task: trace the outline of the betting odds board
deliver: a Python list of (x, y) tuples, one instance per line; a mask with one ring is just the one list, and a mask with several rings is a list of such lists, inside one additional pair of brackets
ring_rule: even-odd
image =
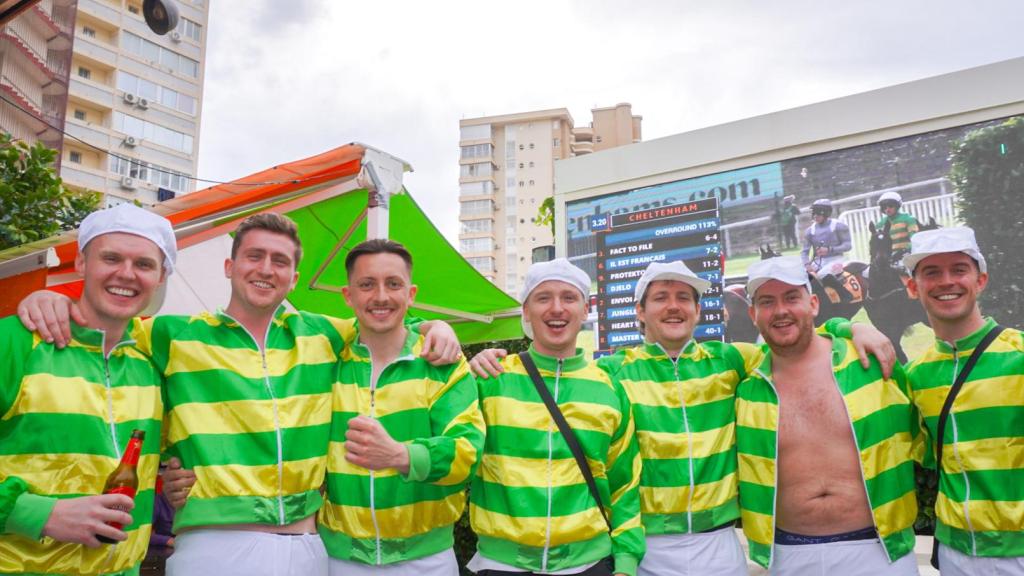
[(697, 341), (722, 340), (725, 332), (722, 293), (723, 265), (719, 229), (720, 224), (717, 197), (682, 204), (672, 205), (627, 213), (591, 215), (590, 227), (596, 233), (597, 307), (597, 355), (609, 353), (620, 347), (636, 345), (644, 341), (636, 325), (634, 290), (637, 282), (649, 263), (682, 260), (695, 274), (713, 283), (701, 299), (701, 317), (692, 337)]

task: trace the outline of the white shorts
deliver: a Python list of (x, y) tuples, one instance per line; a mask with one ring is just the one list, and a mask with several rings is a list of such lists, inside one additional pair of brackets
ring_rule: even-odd
[(748, 572), (746, 560), (734, 527), (730, 526), (711, 532), (692, 534), (671, 534), (646, 536), (646, 552), (638, 568), (637, 576), (747, 576)]
[(869, 539), (817, 544), (789, 545), (774, 545), (774, 556), (769, 573), (773, 576), (915, 576), (919, 574), (916, 556), (912, 551), (890, 564), (879, 539)]
[(453, 549), (450, 548), (441, 552), (420, 558), (386, 565), (371, 565), (332, 558), (328, 559), (329, 572), (330, 576), (403, 576), (407, 575), (424, 576), (458, 576), (459, 570), (456, 558)]
[(166, 562), (166, 576), (327, 576), (328, 572), (326, 551), (319, 534), (281, 535), (254, 531), (203, 529), (183, 533), (175, 539), (175, 551)]
[(973, 576), (977, 575), (994, 576), (1019, 576), (1024, 575), (1024, 557), (987, 557), (969, 556), (940, 543), (938, 553), (941, 576)]

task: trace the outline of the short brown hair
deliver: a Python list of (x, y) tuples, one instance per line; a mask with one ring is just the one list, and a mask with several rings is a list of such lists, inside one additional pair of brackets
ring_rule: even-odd
[(402, 258), (405, 263), (410, 274), (411, 272), (413, 263), (411, 254), (401, 243), (388, 239), (371, 239), (362, 242), (357, 245), (346, 255), (345, 262), (345, 267), (347, 275), (351, 275), (356, 261), (360, 256), (384, 253), (394, 254)]
[(235, 259), (239, 248), (245, 235), (252, 230), (262, 230), (286, 236), (295, 244), (294, 263), (297, 268), (302, 255), (301, 241), (298, 235), (297, 226), (292, 220), (285, 216), (268, 212), (249, 216), (242, 221), (236, 230), (231, 249), (231, 258)]

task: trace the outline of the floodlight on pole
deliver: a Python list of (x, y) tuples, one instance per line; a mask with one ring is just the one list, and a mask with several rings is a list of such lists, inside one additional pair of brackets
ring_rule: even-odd
[(174, 0), (144, 0), (143, 5), (143, 13), (146, 23), (153, 32), (159, 35), (163, 35), (177, 28), (179, 20), (179, 12)]

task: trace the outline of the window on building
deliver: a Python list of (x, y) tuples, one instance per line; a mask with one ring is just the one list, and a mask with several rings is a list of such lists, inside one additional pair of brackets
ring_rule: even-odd
[(194, 140), (192, 136), (135, 117), (115, 110), (113, 117), (113, 128), (122, 133), (144, 139), (188, 154), (192, 153)]
[(520, 162), (518, 165), (518, 166), (520, 169), (524, 168), (524, 163)]
[(530, 181), (529, 179), (529, 184), (530, 186), (534, 186), (535, 185), (535, 181), (531, 179)]
[(477, 270), (482, 273), (490, 273), (494, 271), (494, 261), (492, 257), (470, 257), (465, 259)]
[(77, 72), (78, 76), (85, 79), (91, 79), (91, 70), (85, 67), (79, 66)]
[(92, 38), (96, 38), (96, 30), (88, 26), (83, 26), (82, 31), (83, 36)]
[(492, 144), (476, 144), (478, 145), (461, 146), (461, 159), (484, 158), (488, 158), (492, 156), (493, 148)]
[(519, 144), (519, 149), (520, 151), (524, 150), (524, 146), (523, 144)]
[(110, 155), (109, 169), (111, 173), (122, 176), (129, 176), (152, 184), (158, 187), (181, 193), (191, 192), (192, 180), (189, 175), (147, 162)]
[(69, 161), (72, 163), (80, 164), (82, 160), (81, 152), (75, 151), (69, 151)]
[(493, 182), (489, 181), (484, 181), (480, 182), (460, 183), (460, 195), (476, 195), (493, 194)]
[(484, 233), (491, 233), (493, 226), (493, 220), (488, 218), (487, 219), (467, 220), (462, 222), (461, 231), (463, 234)]
[(531, 149), (531, 150), (535, 148), (535, 147), (533, 143), (529, 143), (529, 149)]
[(460, 251), (464, 253), (481, 252), (491, 252), (494, 248), (493, 241), (489, 238), (476, 238), (460, 239)]
[(87, 117), (86, 113), (84, 110), (78, 109), (74, 109), (73, 115), (76, 120), (85, 121)]
[(560, 139), (558, 138), (554, 138), (552, 143), (553, 147), (553, 148), (558, 149), (560, 148)]
[(201, 39), (201, 25), (186, 18), (181, 18), (181, 23), (179, 27), (183, 36), (190, 38), (199, 43)]
[(198, 62), (127, 31), (122, 30), (122, 48), (128, 52), (151, 62), (156, 62), (182, 75), (194, 78), (198, 78)]
[(560, 119), (554, 119), (552, 123), (552, 126), (554, 130), (560, 129)]
[(595, 138), (595, 142), (597, 143), (601, 143), (602, 141), (602, 136), (598, 135), (596, 135)]
[(529, 167), (531, 168), (535, 167), (535, 163), (532, 161), (529, 162)]
[(519, 181), (518, 184), (519, 187), (524, 187), (524, 181)]
[(460, 169), (460, 176), (465, 177), (487, 177), (492, 175), (492, 164), (489, 162), (485, 162), (481, 163), (461, 165)]
[(493, 209), (493, 203), (489, 200), (475, 200), (471, 201), (466, 201), (461, 203), (461, 214), (467, 215), (480, 214), (490, 214)]
[(483, 125), (477, 125), (460, 127), (460, 140), (468, 140), (491, 139), (491, 124), (485, 124)]

